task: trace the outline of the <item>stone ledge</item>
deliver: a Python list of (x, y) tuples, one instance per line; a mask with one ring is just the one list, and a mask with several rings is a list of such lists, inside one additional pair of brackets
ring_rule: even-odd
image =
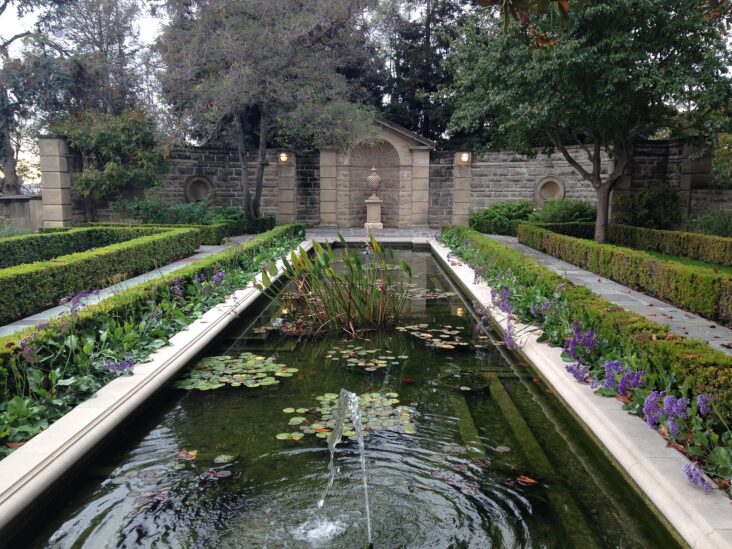
[[(538, 370), (555, 392), (602, 444), (626, 474), (686, 543), (695, 548), (716, 549), (732, 547), (732, 506), (729, 499), (718, 488), (708, 495), (686, 481), (681, 467), (689, 461), (679, 452), (666, 446), (666, 442), (659, 434), (648, 427), (643, 420), (624, 411), (619, 401), (595, 395), (589, 386), (576, 383), (565, 370), (566, 363), (561, 357), (561, 350), (538, 342), (537, 328), (517, 323), (514, 330), (523, 335), (518, 338), (522, 346), (518, 351)], [(508, 321), (506, 315), (490, 306), (490, 288), (484, 284), (473, 284), (475, 271), (463, 263), (452, 267), (446, 259), (450, 249), (435, 240), (429, 240), (433, 254), (469, 295), (487, 308), (494, 321), (504, 331)]]

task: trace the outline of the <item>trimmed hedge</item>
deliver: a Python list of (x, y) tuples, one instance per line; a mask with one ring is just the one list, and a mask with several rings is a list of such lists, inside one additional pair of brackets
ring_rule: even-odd
[[(114, 316), (124, 318), (131, 318), (149, 301), (159, 301), (162, 296), (169, 291), (170, 284), (177, 278), (188, 280), (200, 273), (210, 276), (218, 270), (231, 268), (240, 264), (242, 256), (255, 254), (262, 248), (267, 246), (276, 238), (287, 236), (304, 236), (304, 227), (300, 225), (284, 225), (257, 236), (239, 246), (230, 248), (175, 271), (142, 283), (78, 311), (75, 325), (77, 333), (82, 333), (87, 330), (97, 330), (104, 317)], [(18, 342), (38, 331), (34, 326), (10, 335), (0, 338), (0, 398), (6, 398), (8, 384), (12, 371), (9, 361), (17, 349)], [(44, 330), (53, 330), (66, 320), (62, 317), (51, 321)], [(192, 231), (189, 229), (180, 229), (177, 231)]]
[(65, 296), (107, 285), (117, 280), (128, 278), (151, 270), (192, 254), (200, 244), (200, 231), (192, 228), (176, 228), (157, 234), (143, 236), (132, 240), (61, 257), (46, 261), (15, 266), (0, 270), (0, 322), (4, 323), (42, 310)]
[(550, 295), (562, 283), (565, 287), (563, 293), (574, 318), (585, 318), (609, 341), (621, 347), (627, 346), (632, 348), (647, 371), (667, 372), (673, 374), (682, 390), (695, 394), (707, 392), (717, 395), (719, 413), (726, 418), (732, 417), (732, 357), (711, 348), (708, 344), (671, 333), (668, 327), (648, 320), (637, 314), (614, 305), (585, 287), (575, 286), (567, 279), (551, 271), (520, 252), (467, 228), (457, 227), (447, 230), (456, 232), (460, 240), (466, 240), (481, 253), (483, 266), (493, 266), (504, 271), (510, 270), (523, 285), (539, 287)]
[[(670, 255), (681, 256), (720, 265), (732, 266), (732, 238), (708, 235), (700, 233), (666, 230), (650, 229), (617, 224), (610, 224), (608, 232), (608, 241), (613, 244), (640, 250), (646, 250), (655, 251)], [(594, 235), (594, 224), (586, 223), (567, 223), (557, 224), (535, 223), (534, 224), (564, 235), (593, 239)]]
[(518, 229), (518, 238), (521, 243), (626, 285), (640, 290), (709, 319), (732, 326), (732, 277), (706, 268), (690, 266), (671, 261), (664, 261), (643, 252), (565, 235), (552, 231), (548, 227), (522, 223)]
[(72, 229), (61, 232), (53, 232), (15, 236), (0, 239), (0, 269), (22, 264), (48, 260), (57, 257), (130, 240), (144, 235), (159, 233), (161, 229), (146, 227), (124, 227), (89, 227)]
[[(200, 234), (200, 243), (206, 245), (220, 245), (224, 239), (234, 234), (230, 225), (224, 223), (207, 225), (147, 225), (118, 223), (102, 223), (98, 224), (88, 224), (79, 228), (133, 229), (159, 231), (164, 230), (186, 228), (197, 229)], [(42, 233), (62, 233), (71, 231), (75, 229), (68, 227), (60, 227), (56, 228), (45, 228), (38, 230)]]

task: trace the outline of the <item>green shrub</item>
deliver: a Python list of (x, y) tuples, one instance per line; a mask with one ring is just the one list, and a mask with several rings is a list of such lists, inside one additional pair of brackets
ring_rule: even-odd
[(73, 229), (56, 232), (33, 234), (3, 238), (0, 239), (0, 268), (46, 260), (62, 256), (133, 239), (143, 235), (161, 232), (160, 229), (145, 227), (122, 227), (117, 228), (107, 227), (94, 227)]
[(712, 212), (703, 214), (690, 221), (690, 229), (703, 233), (724, 237), (732, 237), (732, 212), (728, 211)]
[[(587, 324), (597, 330), (601, 339), (606, 340), (611, 346), (628, 349), (637, 357), (640, 367), (648, 372), (658, 372), (674, 382), (686, 396), (708, 392), (718, 396), (718, 412), (723, 417), (732, 418), (732, 357), (713, 349), (706, 343), (686, 338), (670, 333), (668, 327), (648, 320), (637, 314), (612, 304), (585, 287), (577, 286), (518, 251), (468, 229), (456, 227), (445, 230), (455, 241), (462, 242), (466, 240), (479, 252), (482, 260), (472, 262), (487, 269), (496, 268), (502, 271), (510, 271), (522, 285), (552, 295), (561, 284), (573, 319), (585, 319)], [(531, 237), (540, 236), (535, 227), (522, 225), (519, 232), (532, 228)], [(732, 302), (732, 294), (727, 293), (727, 300)]]
[(195, 229), (179, 228), (100, 248), (59, 257), (51, 260), (15, 266), (0, 270), (0, 322), (4, 323), (42, 310), (61, 298), (83, 291), (106, 286), (113, 282), (146, 272), (192, 254), (200, 245), (200, 232)]
[[(610, 224), (608, 231), (608, 242), (620, 246), (641, 250), (655, 251), (670, 255), (694, 259), (720, 265), (732, 265), (732, 238), (725, 238), (697, 233), (651, 229), (614, 224)], [(536, 225), (556, 233), (581, 238), (592, 239), (594, 235), (594, 223), (567, 223), (563, 224), (537, 223)]]
[(515, 235), (518, 222), (527, 220), (534, 209), (532, 202), (521, 200), (515, 201), (506, 201), (498, 202), (488, 207), (474, 213), (470, 216), (469, 223), (470, 227), (482, 233), (509, 235)]
[(529, 220), (542, 223), (559, 223), (582, 222), (594, 222), (596, 218), (597, 212), (596, 205), (590, 202), (578, 200), (553, 200), (547, 202), (543, 205), (542, 209), (534, 212), (529, 216)]
[(683, 220), (682, 206), (679, 194), (665, 186), (652, 186), (641, 190), (628, 193), (614, 193), (612, 208), (612, 219), (614, 223), (632, 226), (659, 229), (672, 229), (681, 225)]
[(0, 216), (0, 237), (7, 237), (25, 234), (32, 232), (28, 229), (22, 228), (14, 226), (10, 223), (10, 219), (4, 216)]
[(732, 280), (729, 276), (704, 268), (686, 265), (670, 261), (664, 261), (643, 252), (559, 234), (543, 227), (526, 223), (518, 227), (519, 242), (553, 256), (664, 300), (709, 319), (732, 325)]

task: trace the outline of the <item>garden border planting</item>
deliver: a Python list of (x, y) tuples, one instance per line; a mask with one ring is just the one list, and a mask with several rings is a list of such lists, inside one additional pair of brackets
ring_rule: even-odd
[(145, 235), (163, 232), (163, 229), (147, 227), (128, 227), (85, 227), (72, 229), (62, 232), (30, 234), (0, 238), (0, 269), (27, 263), (50, 260), (57, 257), (85, 251), (94, 248), (106, 246), (140, 237)]
[[(669, 255), (686, 257), (710, 263), (726, 266), (732, 265), (732, 238), (683, 231), (654, 229), (618, 224), (610, 224), (608, 228), (608, 242), (618, 246), (622, 246), (639, 250), (655, 251)], [(593, 239), (595, 227), (593, 223), (531, 223), (563, 235), (589, 239)]]
[[(482, 305), (503, 332), (518, 333), (521, 346), (517, 351), (535, 366), (551, 387), (597, 439), (685, 541), (694, 548), (728, 548), (732, 542), (732, 509), (726, 496), (719, 489), (708, 494), (688, 482), (681, 473), (682, 467), (689, 462), (683, 455), (667, 445), (666, 441), (657, 433), (653, 435), (643, 420), (628, 413), (617, 399), (603, 398), (594, 394), (590, 386), (577, 383), (567, 374), (561, 348), (553, 348), (539, 341), (536, 327), (519, 323), (493, 305), (494, 291), (482, 282), (476, 283), (476, 271), (464, 263), (456, 264), (448, 247), (431, 240), (433, 253), (466, 293)], [(507, 266), (511, 254), (521, 255), (511, 250), (500, 250), (500, 244), (495, 243), (495, 250), (501, 251), (502, 258), (497, 259)], [(534, 265), (535, 275), (560, 281), (561, 277), (549, 272), (543, 273), (544, 268)], [(514, 267), (523, 268), (527, 266), (520, 261)], [(571, 288), (580, 291), (584, 288)]]
[[(250, 281), (245, 288), (234, 292), (228, 299), (209, 310), (183, 330), (171, 337), (168, 345), (155, 352), (147, 362), (134, 366), (131, 375), (116, 378), (101, 389), (91, 398), (82, 403), (0, 462), (0, 532), (5, 531), (30, 504), (58, 480), (145, 401), (152, 396), (162, 387), (214, 338), (232, 322), (262, 294)], [(283, 264), (281, 260), (277, 262), (278, 273), (275, 278), (281, 276)], [(309, 241), (300, 244), (307, 254), (311, 246)], [(254, 279), (261, 282), (261, 274)], [(232, 253), (228, 250), (218, 255)]]
[(560, 234), (546, 227), (533, 224), (520, 224), (518, 230), (518, 240), (523, 244), (636, 289), (712, 320), (718, 321), (726, 325), (732, 325), (732, 278), (722, 273), (716, 273), (709, 269), (681, 264), (671, 261), (664, 261), (644, 252)]
[(69, 295), (107, 285), (115, 278), (125, 278), (146, 272), (175, 260), (191, 255), (200, 246), (200, 234), (198, 229), (173, 229), (155, 234), (142, 236), (132, 240), (40, 262), (19, 265), (0, 270), (0, 322), (6, 323), (38, 311)]
[[(135, 228), (133, 229), (145, 228), (154, 230), (189, 229), (197, 229), (200, 233), (201, 244), (206, 245), (219, 245), (226, 238), (235, 234), (235, 228), (228, 224), (220, 223), (207, 225), (191, 224), (171, 225), (153, 224), (111, 223), (102, 223), (98, 224), (88, 224), (77, 228), (115, 228), (124, 229)], [(70, 227), (40, 228), (41, 234), (50, 234), (67, 232), (76, 229)]]

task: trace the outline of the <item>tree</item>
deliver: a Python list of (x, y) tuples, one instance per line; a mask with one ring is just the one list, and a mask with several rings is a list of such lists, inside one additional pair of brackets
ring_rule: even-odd
[[(195, 126), (202, 141), (225, 140), (237, 146), (241, 165), (243, 204), (246, 215), (251, 218), (259, 217), (267, 145), (273, 142), (298, 146), (347, 145), (352, 138), (366, 129), (372, 118), (369, 112), (358, 103), (359, 96), (355, 87), (344, 74), (354, 51), (364, 41), (359, 29), (359, 18), (365, 2), (356, 0), (312, 0), (306, 3), (278, 0), (180, 0), (169, 3), (170, 19), (158, 44), (166, 69), (161, 76), (165, 96), (188, 127)], [(257, 151), (257, 172), (252, 190), (246, 168), (246, 156), (252, 145)], [(256, 143), (249, 139), (256, 128)]]
[(450, 44), (457, 35), (460, 26), (467, 16), (471, 2), (467, 0), (389, 0), (380, 7), (376, 24), (375, 41), (381, 45), (389, 77), (384, 90), (387, 100), (383, 108), (384, 116), (391, 120), (435, 141), (442, 142), (447, 140), (446, 130), (454, 107), (449, 99), (439, 91), (452, 83), (452, 74), (446, 62)]
[[(527, 26), (511, 25), (505, 33), (499, 30), (495, 19), (485, 14), (477, 18), (456, 45), (453, 61), (456, 73), (456, 82), (452, 90), (459, 106), (451, 124), (458, 128), (491, 127), (492, 145), (503, 146), (528, 154), (535, 154), (537, 144), (547, 152), (557, 150), (596, 190), (598, 206), (595, 240), (606, 242), (609, 199), (613, 188), (631, 165), (634, 140), (651, 135), (657, 128), (671, 126), (679, 120), (679, 111), (683, 109), (683, 120), (697, 125), (730, 97), (730, 83), (727, 75), (728, 55), (714, 24), (701, 13), (695, 0), (606, 0), (574, 4), (568, 27), (556, 29), (558, 38), (552, 48), (526, 47), (535, 42)], [(584, 167), (568, 150), (574, 144), (590, 164)], [(603, 151), (609, 155), (611, 163), (603, 163)]]
[(156, 142), (155, 124), (141, 111), (126, 111), (118, 115), (95, 112), (89, 112), (80, 117), (69, 117), (64, 121), (55, 123), (52, 127), (54, 133), (67, 137), (71, 149), (79, 154), (82, 162), (81, 168), (74, 176), (74, 185), (81, 193), (85, 200), (86, 219), (93, 222), (95, 216), (94, 210), (96, 200), (110, 197), (117, 191), (134, 186), (139, 187), (152, 186), (159, 183), (159, 175), (165, 171), (166, 165), (162, 152)]

